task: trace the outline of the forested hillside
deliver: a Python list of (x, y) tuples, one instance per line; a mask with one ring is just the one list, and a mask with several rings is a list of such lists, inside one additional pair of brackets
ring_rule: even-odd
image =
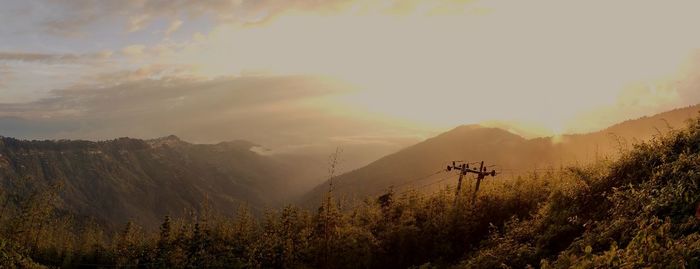
[(118, 233), (107, 233), (92, 225), (80, 225), (73, 223), (45, 201), (56, 196), (49, 190), (19, 202), (21, 207), (3, 212), (0, 257), (4, 267), (40, 267), (44, 265), (74, 268), (83, 266), (106, 267), (181, 268), (201, 267), (206, 268), (440, 268), (698, 268), (700, 264), (700, 217), (697, 212), (700, 199), (700, 118), (693, 120), (687, 127), (633, 146), (630, 150), (621, 152), (618, 160), (603, 159), (592, 165), (568, 167), (557, 172), (533, 173), (511, 180), (487, 182), (475, 203), (461, 196), (455, 198), (453, 190), (447, 189), (432, 195), (411, 192), (370, 197), (357, 204), (338, 203), (333, 194), (328, 192), (317, 211), (308, 211), (291, 206), (278, 210), (269, 210), (262, 219), (254, 219), (244, 206), (231, 218), (207, 208), (188, 218), (165, 217), (157, 233), (144, 232), (137, 223), (126, 223)]
[[(247, 204), (260, 214), (263, 207), (279, 206), (291, 196), (304, 190), (302, 184), (292, 181), (308, 174), (292, 164), (304, 161), (299, 158), (279, 158), (259, 155), (249, 149), (255, 145), (244, 141), (225, 142), (213, 145), (201, 145), (184, 142), (174, 136), (151, 140), (142, 140), (126, 138), (100, 142), (80, 141), (26, 141), (9, 138), (0, 138), (0, 185), (8, 194), (9, 203), (27, 198), (34, 192), (55, 189), (58, 195), (55, 205), (58, 209), (80, 217), (90, 218), (103, 225), (111, 226), (135, 219), (141, 224), (155, 229), (164, 215), (185, 216), (187, 211), (200, 211), (202, 201), (207, 200), (213, 209), (226, 210)], [(323, 164), (319, 164), (319, 170), (323, 170)]]
[[(334, 179), (334, 188), (340, 197), (351, 199), (385, 191), (391, 186), (400, 187), (404, 189), (423, 186), (441, 180), (440, 175), (425, 178), (453, 161), (460, 160), (471, 162), (485, 161), (489, 170), (494, 169), (500, 174), (500, 178), (510, 178), (536, 170), (558, 169), (568, 166), (588, 165), (604, 158), (617, 158), (619, 153), (628, 149), (635, 143), (648, 140), (685, 125), (687, 120), (697, 116), (700, 109), (700, 105), (696, 105), (669, 111), (655, 115), (626, 121), (609, 127), (600, 131), (584, 134), (567, 134), (555, 137), (547, 137), (527, 139), (501, 128), (490, 128), (478, 125), (461, 126), (398, 152), (385, 157), (359, 169), (341, 175)], [(318, 201), (328, 187), (329, 182), (324, 182), (300, 200), (305, 204), (313, 204)]]

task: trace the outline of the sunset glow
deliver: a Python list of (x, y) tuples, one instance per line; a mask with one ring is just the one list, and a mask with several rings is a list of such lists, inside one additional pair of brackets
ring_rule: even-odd
[[(697, 4), (678, 8), (684, 10), (685, 16), (673, 12), (674, 16), (659, 20), (650, 19), (664, 13), (665, 7), (641, 4), (630, 10), (631, 2), (602, 5), (598, 2), (580, 4), (541, 1), (527, 4), (485, 3), (469, 3), (461, 11), (444, 14), (422, 2), (411, 9), (389, 14), (360, 8), (369, 3), (360, 3), (331, 12), (290, 12), (261, 25), (218, 27), (176, 56), (183, 63), (191, 63), (199, 75), (212, 76), (244, 73), (249, 70), (277, 74), (321, 74), (350, 81), (357, 91), (340, 97), (338, 101), (385, 116), (433, 124), (443, 128), (459, 124), (498, 119), (509, 119), (542, 126), (554, 133), (591, 131), (606, 126), (586, 123), (575, 119), (603, 107), (613, 107), (627, 98), (634, 98), (637, 104), (651, 109), (683, 103), (677, 91), (664, 84), (678, 79), (683, 66), (700, 43), (690, 28), (698, 22), (690, 12)], [(622, 108), (614, 118), (628, 116)], [(636, 92), (635, 96), (626, 96), (629, 91)]]
[(700, 0), (58, 0), (0, 0), (0, 268), (479, 268), (698, 268), (700, 259)]
[[(700, 39), (694, 32), (700, 20), (695, 11), (700, 9), (697, 0), (666, 3), (647, 1), (600, 1), (568, 2), (543, 0), (523, 2), (501, 1), (375, 1), (357, 0), (286, 4), (264, 1), (258, 4), (246, 4), (242, 1), (157, 7), (150, 6), (144, 11), (138, 11), (140, 1), (130, 2), (121, 14), (109, 14), (106, 20), (93, 20), (67, 33), (27, 33), (20, 40), (40, 39), (79, 46), (47, 48), (34, 44), (27, 47), (17, 41), (2, 46), (0, 100), (11, 107), (23, 107), (22, 116), (59, 117), (83, 117), (91, 104), (62, 108), (41, 106), (41, 101), (67, 92), (61, 89), (100, 89), (142, 81), (182, 79), (201, 82), (254, 77), (261, 79), (284, 76), (301, 76), (333, 83), (319, 94), (262, 104), (265, 112), (306, 110), (340, 115), (353, 121), (378, 121), (403, 127), (366, 130), (367, 134), (424, 135), (462, 124), (498, 122), (509, 122), (533, 136), (595, 131), (622, 120), (699, 102), (700, 96), (691, 88), (699, 71), (696, 64)], [(85, 130), (70, 130), (61, 133), (98, 138), (106, 132), (87, 126)], [(122, 132), (126, 135), (146, 136), (179, 131), (166, 128), (142, 133)], [(187, 132), (194, 140), (223, 140), (227, 135), (205, 136)], [(112, 43), (98, 39), (108, 32), (121, 37)], [(58, 14), (51, 27), (70, 20), (67, 14)], [(167, 99), (187, 101), (189, 89)], [(17, 116), (16, 110), (2, 108), (0, 116)], [(15, 9), (35, 12), (29, 7), (17, 3)], [(121, 117), (119, 111), (104, 111), (111, 117)], [(44, 56), (48, 59), (33, 60), (26, 55)]]

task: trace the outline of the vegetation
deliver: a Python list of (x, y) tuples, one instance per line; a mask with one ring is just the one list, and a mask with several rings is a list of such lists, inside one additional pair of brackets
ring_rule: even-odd
[[(243, 141), (235, 141), (216, 144), (191, 144), (172, 136), (158, 139), (148, 140), (125, 138), (98, 142), (65, 140), (47, 141), (31, 141), (0, 137), (0, 188), (12, 193), (30, 194), (33, 190), (41, 190), (61, 182), (61, 189), (56, 208), (92, 217), (97, 222), (115, 230), (131, 219), (149, 229), (156, 229), (164, 216), (185, 217), (184, 211), (200, 211), (199, 203), (209, 197), (211, 207), (222, 212), (226, 209), (235, 208), (246, 202), (254, 209), (281, 206), (285, 197), (300, 192), (288, 183), (309, 174), (294, 167), (317, 167), (306, 163), (306, 158), (295, 156), (261, 156), (249, 150), (254, 144)], [(318, 165), (319, 175), (323, 173), (322, 165)]]
[(339, 201), (329, 194), (315, 212), (291, 206), (267, 211), (262, 218), (255, 218), (246, 207), (241, 207), (234, 217), (214, 213), (205, 202), (200, 213), (184, 218), (165, 218), (158, 231), (147, 231), (130, 221), (118, 232), (105, 232), (94, 222), (77, 220), (51, 206), (60, 185), (28, 191), (26, 195), (3, 194), (4, 205), (1, 212), (0, 267), (66, 267), (219, 268), (466, 268), (698, 268), (700, 264), (700, 217), (697, 212), (700, 199), (700, 119), (696, 119), (687, 128), (636, 146), (618, 160), (601, 162), (587, 167), (572, 167), (555, 173), (531, 174), (520, 178), (487, 184), (474, 205), (463, 197), (456, 198), (449, 188), (427, 196), (414, 192), (396, 194), (390, 191), (380, 199), (371, 198), (358, 202)]
[[(591, 163), (604, 158), (616, 158), (636, 141), (646, 141), (675, 127), (681, 127), (700, 110), (700, 105), (696, 105), (642, 118), (626, 121), (596, 132), (527, 139), (516, 134), (510, 127), (498, 128), (490, 128), (479, 125), (471, 125), (461, 126), (382, 158), (363, 167), (338, 176), (334, 183), (334, 195), (339, 196), (353, 196), (362, 197), (382, 193), (389, 185), (400, 185), (410, 179), (429, 174), (455, 160), (485, 161), (486, 165), (495, 165), (513, 171), (529, 171), (534, 168), (567, 166), (582, 163)], [(305, 194), (304, 201), (316, 206), (328, 189), (328, 181)]]

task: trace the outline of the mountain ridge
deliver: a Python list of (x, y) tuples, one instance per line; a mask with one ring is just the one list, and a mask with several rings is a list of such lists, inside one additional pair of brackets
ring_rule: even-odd
[[(700, 109), (700, 104), (671, 110), (649, 116), (645, 116), (620, 122), (598, 131), (582, 134), (566, 134), (559, 136), (537, 137), (528, 139), (502, 128), (487, 127), (477, 124), (462, 125), (380, 159), (368, 165), (337, 176), (334, 180), (334, 191), (339, 195), (350, 199), (361, 198), (367, 195), (380, 193), (393, 186), (405, 185), (411, 180), (422, 175), (429, 175), (454, 160), (475, 161), (484, 161), (488, 165), (497, 165), (495, 170), (510, 177), (539, 168), (553, 168), (592, 162), (599, 159), (613, 157), (625, 147), (629, 147), (629, 141), (650, 139), (670, 130), (674, 126), (679, 127), (685, 125), (685, 121), (697, 116)], [(328, 188), (328, 180), (316, 187), (299, 200), (303, 204), (314, 206)]]
[(154, 228), (164, 215), (182, 216), (186, 210), (198, 211), (206, 200), (214, 210), (231, 213), (240, 205), (247, 205), (259, 213), (266, 207), (279, 206), (297, 190), (291, 179), (301, 177), (289, 159), (258, 155), (250, 150), (254, 143), (240, 140), (216, 144), (192, 144), (181, 140), (174, 135), (160, 138), (147, 140), (127, 138), (99, 141), (71, 140), (23, 140), (4, 137), (0, 138), (0, 185), (7, 190), (14, 190), (20, 195), (25, 195), (33, 190), (45, 189), (56, 184), (63, 185), (58, 203), (65, 211), (85, 216), (95, 216), (96, 221), (107, 224), (119, 224), (135, 218)]
[[(0, 184), (6, 189), (16, 189), (26, 192), (29, 184), (41, 189), (61, 181), (64, 189), (59, 203), (63, 209), (85, 216), (95, 216), (100, 222), (119, 224), (135, 218), (152, 227), (158, 223), (164, 215), (183, 215), (185, 210), (198, 211), (205, 200), (217, 211), (232, 212), (235, 208), (246, 204), (260, 213), (264, 208), (280, 206), (303, 194), (297, 201), (312, 205), (327, 189), (328, 181), (313, 188), (311, 178), (323, 178), (325, 165), (316, 159), (290, 154), (268, 155), (256, 153), (253, 149), (260, 146), (247, 140), (224, 141), (214, 144), (198, 144), (187, 142), (174, 135), (150, 139), (139, 139), (126, 137), (99, 141), (77, 140), (24, 140), (0, 136)], [(349, 197), (362, 197), (383, 192), (390, 186), (398, 186), (443, 168), (453, 160), (485, 161), (487, 165), (499, 165), (494, 168), (504, 177), (510, 177), (537, 167), (557, 167), (614, 155), (618, 147), (609, 134), (618, 132), (623, 139), (636, 134), (645, 139), (655, 136), (668, 126), (680, 126), (679, 122), (696, 115), (700, 106), (696, 105), (623, 122), (594, 133), (564, 135), (562, 141), (555, 141), (555, 136), (528, 139), (503, 129), (474, 124), (458, 126), (436, 136), (383, 157), (361, 168), (334, 177), (334, 188), (337, 193)], [(300, 167), (319, 166), (313, 171), (300, 171)], [(437, 178), (429, 178), (426, 183)]]

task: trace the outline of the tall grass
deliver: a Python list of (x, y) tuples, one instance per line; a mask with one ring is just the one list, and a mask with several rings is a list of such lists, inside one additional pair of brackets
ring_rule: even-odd
[(697, 268), (700, 263), (700, 222), (696, 216), (700, 194), (700, 118), (686, 128), (635, 146), (616, 161), (604, 161), (586, 167), (570, 167), (556, 172), (533, 174), (508, 180), (488, 181), (473, 204), (467, 199), (455, 199), (453, 190), (447, 188), (427, 196), (416, 191), (399, 194), (389, 192), (380, 199), (373, 197), (350, 205), (339, 203), (331, 194), (314, 212), (293, 206), (267, 211), (263, 218), (254, 218), (246, 208), (240, 208), (234, 218), (208, 211), (183, 219), (165, 218), (159, 231), (144, 231), (134, 222), (127, 223), (121, 231), (105, 232), (96, 224), (72, 219), (70, 215), (53, 207), (50, 201), (58, 189), (35, 190), (27, 195), (4, 194), (7, 207), (3, 211), (0, 241), (0, 266), (9, 267), (51, 266), (68, 268), (91, 267), (196, 268), (487, 268), (635, 268), (648, 267)]

